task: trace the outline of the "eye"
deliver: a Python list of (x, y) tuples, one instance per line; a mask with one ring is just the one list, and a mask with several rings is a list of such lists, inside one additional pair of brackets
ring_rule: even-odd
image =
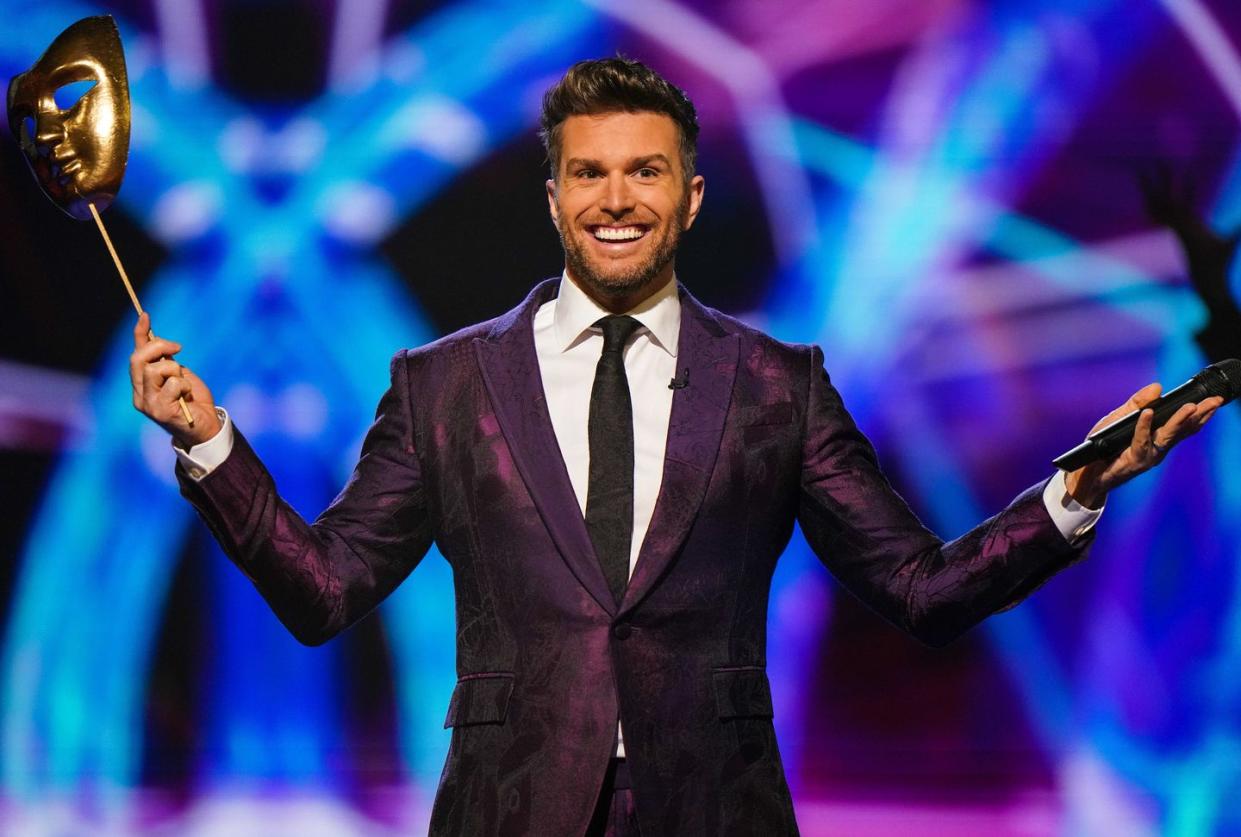
[(658, 176), (659, 173), (654, 169), (649, 167), (643, 167), (637, 171), (637, 175), (641, 178), (651, 179)]
[(598, 177), (599, 173), (592, 169), (582, 169), (577, 172), (577, 177), (581, 179), (594, 179)]
[(67, 110), (77, 104), (86, 93), (96, 86), (98, 81), (91, 79), (67, 83), (59, 87), (54, 93), (54, 99), (57, 107), (61, 110)]

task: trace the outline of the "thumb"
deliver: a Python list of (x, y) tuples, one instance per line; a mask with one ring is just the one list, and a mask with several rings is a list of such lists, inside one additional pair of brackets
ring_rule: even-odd
[(1141, 409), (1159, 397), (1162, 391), (1162, 385), (1157, 382), (1151, 382), (1137, 391), (1123, 404), (1113, 410), (1097, 422), (1090, 432), (1093, 433), (1125, 415)]
[(1146, 385), (1133, 394), (1121, 409), (1127, 412), (1135, 409), (1139, 409), (1156, 400), (1162, 392), (1162, 385), (1158, 382), (1153, 382)]

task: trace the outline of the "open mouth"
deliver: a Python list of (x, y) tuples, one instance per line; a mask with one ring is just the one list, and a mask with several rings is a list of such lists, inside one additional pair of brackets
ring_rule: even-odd
[(599, 225), (587, 227), (589, 231), (596, 240), (607, 243), (626, 243), (636, 241), (644, 237), (649, 231), (648, 227), (641, 225), (626, 225), (622, 226)]

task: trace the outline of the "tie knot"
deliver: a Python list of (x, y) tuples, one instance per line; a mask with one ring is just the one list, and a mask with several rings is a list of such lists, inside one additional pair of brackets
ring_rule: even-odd
[(602, 330), (604, 341), (603, 352), (620, 352), (629, 338), (641, 325), (636, 319), (625, 315), (610, 315), (602, 318), (594, 324)]

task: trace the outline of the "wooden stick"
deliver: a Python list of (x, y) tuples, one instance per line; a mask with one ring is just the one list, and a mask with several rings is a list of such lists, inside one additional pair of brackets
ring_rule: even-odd
[[(140, 317), (144, 313), (136, 294), (99, 214), (93, 202), (88, 204), (91, 213), (94, 219), (137, 313)], [(194, 425), (194, 420), (183, 397), (179, 397), (178, 401), (183, 415), (190, 427)], [(154, 339), (153, 331), (148, 331), (148, 338)]]

